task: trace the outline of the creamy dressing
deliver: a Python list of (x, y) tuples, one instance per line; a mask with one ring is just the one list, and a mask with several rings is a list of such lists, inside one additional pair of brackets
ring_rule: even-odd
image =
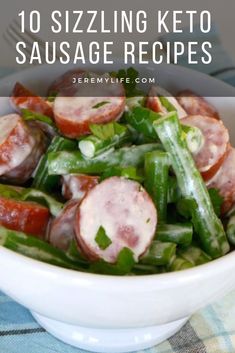
[(66, 192), (66, 188), (70, 188), (69, 189), (72, 195), (71, 196), (72, 199), (76, 199), (81, 200), (85, 194), (85, 193), (82, 189), (81, 191), (81, 186), (77, 178), (76, 179), (76, 175), (71, 174), (63, 176), (63, 180), (62, 193), (64, 196)]
[(8, 137), (17, 124), (19, 120), (19, 116), (16, 114), (12, 114), (10, 115), (4, 116), (0, 118), (0, 144), (2, 144)]
[(93, 143), (89, 141), (83, 140), (82, 139), (79, 143), (79, 149), (80, 149), (82, 154), (86, 157), (90, 158), (94, 157), (95, 153), (95, 148)]
[[(0, 175), (2, 175), (9, 172), (21, 164), (31, 153), (36, 143), (34, 137), (30, 135), (30, 132), (27, 127), (22, 121), (21, 117), (16, 114), (13, 114), (0, 118), (0, 125), (3, 118), (4, 120), (3, 128), (5, 140), (2, 142), (2, 146), (6, 142), (8, 138), (10, 139), (8, 149), (3, 153), (2, 151), (2, 159), (6, 159), (6, 163), (2, 163), (0, 166)], [(7, 129), (4, 125), (7, 123), (11, 128)], [(19, 145), (19, 141), (24, 141), (25, 139), (25, 143)], [(8, 129), (8, 135), (5, 134)], [(0, 129), (2, 129), (1, 124)], [(1, 145), (0, 148), (1, 151)]]

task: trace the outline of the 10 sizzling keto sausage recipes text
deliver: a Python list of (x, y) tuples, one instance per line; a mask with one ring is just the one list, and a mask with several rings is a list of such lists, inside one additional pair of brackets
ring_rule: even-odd
[[(178, 64), (179, 58), (186, 55), (189, 64), (195, 64), (202, 63), (206, 65), (211, 63), (212, 59), (211, 52), (212, 44), (206, 39), (200, 43), (196, 40), (186, 43), (179, 41), (163, 43), (159, 40), (153, 42), (144, 39), (150, 34), (156, 33), (156, 37), (165, 33), (193, 33), (196, 27), (203, 34), (208, 34), (211, 30), (211, 15), (209, 11), (203, 11), (199, 12), (195, 10), (181, 11), (158, 11), (151, 13), (143, 10), (135, 11), (131, 10), (121, 11), (115, 10), (108, 14), (103, 10), (99, 11), (95, 10), (86, 11), (78, 10), (62, 12), (58, 10), (54, 10), (50, 15), (48, 22), (49, 26), (48, 28), (52, 35), (62, 34), (77, 35), (81, 35), (86, 34), (90, 36), (100, 34), (109, 36), (107, 40), (88, 40), (71, 42), (66, 40), (59, 42), (56, 40), (46, 41), (43, 50), (36, 40), (30, 49), (25, 42), (19, 41), (16, 46), (16, 61), (18, 65), (27, 64), (53, 64), (57, 60), (62, 64), (66, 64), (70, 63), (77, 64), (97, 64), (101, 62), (105, 64), (113, 64), (114, 60), (113, 48), (117, 42), (122, 43), (120, 55), (123, 59), (123, 64), (147, 64), (151, 61), (156, 64), (167, 63)], [(42, 18), (41, 13), (35, 10), (30, 12), (23, 10), (18, 14), (21, 25), (21, 33), (25, 32), (26, 24), (29, 24), (29, 30), (34, 34), (40, 33)], [(144, 40), (140, 40), (137, 42), (130, 40), (122, 39), (123, 35), (140, 34)], [(189, 26), (185, 28), (182, 23), (183, 18)], [(166, 51), (164, 56), (159, 52), (164, 49)], [(25, 54), (31, 52), (30, 58)]]

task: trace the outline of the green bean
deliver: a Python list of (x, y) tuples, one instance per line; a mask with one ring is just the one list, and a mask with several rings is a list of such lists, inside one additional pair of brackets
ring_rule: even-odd
[[(168, 95), (167, 93), (169, 92), (167, 92), (165, 97), (164, 95), (160, 95), (158, 96), (160, 101), (164, 108), (166, 108), (166, 109), (168, 112), (177, 111), (175, 106), (171, 103), (169, 99), (166, 97)], [(165, 92), (164, 93), (165, 95)], [(174, 97), (173, 98), (174, 100)]]
[(66, 268), (75, 270), (84, 271), (84, 263), (82, 262), (74, 261), (69, 258), (60, 250), (55, 248), (42, 240), (29, 235), (27, 235), (21, 232), (10, 230), (0, 226), (0, 245), (4, 247), (14, 251), (31, 258), (54, 265)]
[(121, 176), (129, 179), (138, 181), (139, 182), (143, 182), (144, 178), (143, 176), (137, 173), (137, 169), (134, 167), (115, 167), (107, 169), (102, 175), (101, 174), (100, 181), (113, 176)]
[(175, 203), (179, 200), (181, 196), (177, 181), (178, 180), (174, 177), (170, 176), (168, 178), (168, 189), (167, 202), (170, 203)]
[(20, 199), (21, 191), (22, 193), (23, 188), (20, 188), (8, 185), (0, 184), (0, 197), (10, 198), (15, 199)]
[(169, 158), (167, 153), (162, 151), (154, 151), (152, 152), (146, 153), (145, 158), (145, 182), (144, 184), (146, 189), (151, 196), (154, 202), (158, 212), (158, 218), (159, 222), (164, 222), (166, 219), (167, 208), (168, 186), (168, 176), (170, 163), (169, 162)]
[[(196, 216), (197, 211), (197, 205), (195, 201), (195, 200), (188, 198), (179, 198), (176, 202), (176, 207), (179, 214), (188, 219), (189, 219)], [(219, 216), (220, 214), (220, 210), (223, 199), (218, 193), (219, 192), (215, 189), (209, 189), (208, 191), (213, 208), (216, 215)]]
[[(158, 113), (154, 112), (147, 108), (140, 107), (136, 107), (131, 112), (126, 114), (126, 121), (141, 134), (145, 136), (145, 138), (150, 138), (154, 141), (158, 140), (157, 134), (153, 126), (153, 122), (157, 120), (162, 117), (162, 113)], [(185, 135), (186, 142), (189, 149), (191, 153), (196, 153), (202, 146), (204, 142), (204, 138), (202, 133), (200, 129), (196, 127), (186, 126), (188, 125), (182, 125), (181, 127)], [(175, 107), (171, 109), (175, 111)], [(166, 97), (161, 97), (164, 98)]]
[(170, 242), (181, 245), (186, 246), (190, 245), (192, 241), (193, 229), (192, 225), (189, 223), (181, 223), (179, 224), (160, 224), (157, 226), (157, 230), (155, 238), (160, 241), (163, 242)]
[(174, 260), (172, 262), (169, 267), (169, 270), (175, 272), (173, 271), (178, 271), (192, 268), (194, 265), (190, 262), (187, 260), (186, 260), (179, 256), (176, 256)]
[(22, 193), (20, 199), (24, 201), (28, 201), (28, 200), (37, 202), (47, 206), (50, 210), (50, 212), (55, 218), (60, 213), (64, 205), (51, 196), (39, 190), (30, 188), (31, 189), (25, 189)]
[(166, 272), (166, 268), (163, 266), (156, 266), (144, 264), (138, 263), (136, 264), (135, 264), (133, 268), (131, 273), (132, 273), (135, 275), (143, 275), (154, 274), (158, 274), (165, 273)]
[(189, 261), (193, 266), (197, 266), (208, 262), (211, 261), (211, 257), (209, 256), (202, 250), (198, 247), (192, 245), (185, 249), (182, 249), (178, 250), (178, 254), (185, 260)]
[(147, 252), (141, 257), (140, 262), (140, 263), (152, 265), (159, 266), (169, 265), (174, 257), (176, 252), (176, 244), (171, 243), (167, 242), (153, 241), (150, 246)]
[(215, 188), (210, 188), (209, 190), (208, 188), (209, 195), (215, 212), (218, 217), (221, 215), (221, 207), (223, 203), (223, 198), (220, 194), (219, 190)]
[(226, 254), (229, 250), (229, 245), (221, 222), (215, 213), (210, 198), (209, 194), (199, 172), (196, 167), (189, 151), (176, 113), (172, 112), (154, 122), (153, 124), (164, 147), (168, 153), (175, 173), (177, 178), (179, 187), (182, 193), (185, 198), (192, 198), (196, 203), (196, 209), (195, 214), (192, 220), (196, 232), (199, 236), (204, 249), (211, 257), (215, 258)]
[(53, 152), (49, 153), (48, 158), (48, 167), (50, 175), (61, 175), (73, 173), (99, 174), (103, 173), (106, 169), (117, 166), (124, 167), (132, 166), (136, 167), (141, 166), (144, 162), (144, 157), (146, 153), (160, 148), (159, 144), (147, 144), (138, 146), (124, 147), (117, 150), (106, 153), (91, 159), (85, 159), (79, 151), (73, 152)]
[(176, 204), (176, 208), (179, 214), (185, 218), (188, 219), (192, 219), (196, 213), (197, 208), (197, 204), (195, 200), (191, 198), (182, 198), (178, 200)]
[(11, 186), (0, 184), (0, 197), (2, 197), (19, 200), (24, 201), (34, 201), (40, 204), (42, 204), (46, 206), (50, 209), (50, 213), (54, 216), (57, 216), (60, 212), (63, 207), (63, 204), (51, 196), (39, 190), (31, 188), (27, 188)]
[(79, 141), (79, 148), (81, 152), (84, 156), (88, 158), (92, 158), (98, 155), (103, 153), (108, 150), (115, 147), (119, 147), (128, 142), (132, 142), (132, 137), (129, 131), (127, 130), (123, 133), (119, 135), (115, 135), (112, 137), (105, 139), (101, 139), (93, 135), (88, 136), (83, 139)]
[(84, 157), (91, 158), (104, 152), (112, 148), (113, 148), (113, 146), (110, 140), (102, 140), (97, 137), (93, 135), (90, 135), (80, 140), (78, 145), (81, 152)]
[(50, 193), (52, 189), (57, 185), (59, 181), (59, 177), (56, 175), (49, 175), (48, 172), (48, 154), (51, 152), (59, 151), (63, 150), (70, 151), (76, 149), (76, 141), (70, 140), (57, 136), (55, 137), (54, 137), (50, 145), (47, 150), (46, 154), (42, 157), (41, 161), (40, 161), (35, 174), (32, 186), (37, 189), (44, 191), (49, 191)]

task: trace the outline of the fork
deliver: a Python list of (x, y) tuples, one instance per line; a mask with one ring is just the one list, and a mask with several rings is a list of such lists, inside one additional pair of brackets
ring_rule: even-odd
[[(45, 54), (45, 41), (43, 40), (39, 37), (33, 34), (27, 29), (22, 34), (20, 24), (18, 20), (14, 19), (8, 26), (6, 30), (3, 34), (3, 38), (9, 45), (15, 49), (16, 47), (16, 43), (20, 41), (21, 41), (25, 42), (26, 46), (24, 49), (27, 60), (29, 60), (31, 55), (31, 51), (30, 49), (32, 46), (34, 42), (38, 42), (40, 52)], [(52, 47), (50, 45), (49, 47), (49, 55), (52, 55), (53, 51)], [(59, 57), (59, 56), (57, 52), (56, 53), (56, 58), (58, 61)]]

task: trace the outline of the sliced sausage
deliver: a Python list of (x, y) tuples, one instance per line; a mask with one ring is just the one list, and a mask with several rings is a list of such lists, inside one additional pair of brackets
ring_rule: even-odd
[(68, 250), (70, 244), (72, 239), (74, 239), (74, 227), (75, 213), (77, 209), (79, 203), (80, 202), (76, 200), (72, 200), (68, 202), (67, 202), (61, 212), (51, 223), (48, 237), (48, 241), (54, 246), (65, 251)]
[(174, 107), (177, 112), (180, 119), (187, 116), (187, 114), (174, 97), (167, 91), (159, 86), (152, 86), (149, 91), (148, 96), (146, 102), (146, 107), (158, 113), (167, 113), (168, 111), (163, 105), (159, 97), (163, 97), (167, 98), (168, 102)]
[(219, 120), (220, 118), (218, 113), (214, 107), (202, 97), (189, 90), (185, 90), (180, 92), (177, 94), (177, 99), (179, 103), (187, 113), (189, 115), (196, 115), (207, 116), (212, 117)]
[(83, 76), (85, 72), (84, 70), (77, 69), (73, 70), (70, 70), (65, 73), (56, 79), (50, 86), (48, 90), (48, 96), (50, 96), (52, 94), (59, 93), (65, 89), (66, 88), (72, 85), (74, 81), (75, 78), (77, 82), (77, 80), (78, 78), (83, 77)]
[(217, 172), (221, 165), (225, 157), (228, 146), (229, 140), (229, 136), (228, 131), (225, 127), (221, 120), (216, 119), (211, 117), (201, 117), (199, 114), (194, 116), (190, 116), (181, 120), (182, 124), (196, 127), (200, 129), (204, 137), (204, 142), (200, 150), (193, 154), (194, 159), (196, 164), (205, 181), (209, 179)]
[(35, 140), (29, 129), (21, 117), (17, 114), (11, 114), (1, 117), (0, 118), (0, 175), (6, 174), (18, 166), (25, 161), (25, 160), (30, 154), (35, 145)]
[(1, 176), (1, 180), (3, 180), (16, 184), (20, 185), (25, 183), (26, 181), (30, 179), (40, 160), (42, 156), (46, 149), (46, 140), (44, 134), (38, 129), (30, 129), (31, 134), (34, 138), (35, 143), (31, 150), (30, 154), (26, 157), (24, 161), (14, 168), (8, 172)]
[(50, 117), (53, 118), (53, 110), (50, 104), (48, 104), (45, 100), (29, 90), (21, 84), (17, 82), (14, 87), (11, 98), (11, 101), (14, 107), (18, 110), (25, 109), (45, 115)]
[[(157, 216), (156, 209), (149, 195), (138, 182), (119, 177), (112, 177), (103, 181), (88, 192), (82, 201), (76, 213), (75, 226), (76, 239), (85, 256), (91, 260), (102, 259), (111, 263), (115, 262), (120, 251), (125, 247), (130, 248), (134, 255), (136, 261), (148, 248), (155, 233), (157, 221)], [(102, 249), (97, 241), (97, 234), (100, 229), (104, 230), (106, 235), (111, 243), (106, 249)]]
[(20, 201), (13, 199), (9, 199), (0, 197), (0, 224), (10, 229), (24, 232), (28, 234), (34, 235), (41, 238), (44, 238), (50, 217), (49, 209), (36, 203), (32, 202), (28, 202)]
[[(54, 105), (54, 113), (57, 126), (62, 134), (70, 138), (76, 138), (90, 133), (89, 124), (94, 123), (99, 124), (117, 120), (120, 118), (125, 108), (125, 93), (122, 84), (118, 83), (110, 83), (96, 84), (90, 86), (86, 83), (77, 84), (70, 87), (61, 93), (55, 98)], [(88, 96), (92, 92), (92, 97)]]
[(230, 147), (223, 162), (220, 168), (214, 176), (214, 177), (207, 182), (207, 186), (210, 190), (210, 188), (214, 188), (218, 189), (220, 194), (224, 200), (221, 211), (223, 214), (228, 212), (235, 202), (235, 148)]
[(75, 199), (81, 201), (85, 194), (96, 185), (97, 185), (99, 181), (99, 177), (97, 176), (90, 176), (82, 174), (71, 174), (63, 176), (62, 177), (62, 194), (66, 200)]

